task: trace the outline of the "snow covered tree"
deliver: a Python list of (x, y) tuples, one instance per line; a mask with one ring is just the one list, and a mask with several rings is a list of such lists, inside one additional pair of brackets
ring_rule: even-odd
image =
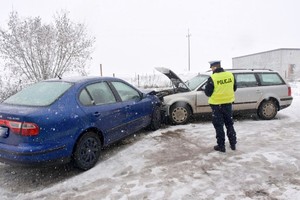
[(85, 25), (81, 23), (73, 23), (69, 18), (67, 12), (64, 11), (55, 15), (54, 18), (54, 23), (47, 24), (43, 24), (41, 18), (39, 17), (20, 19), (17, 12), (11, 12), (9, 18), (7, 31), (0, 27), (0, 54), (5, 61), (5, 67), (10, 69), (18, 78), (22, 77), (30, 81), (35, 82), (46, 79), (61, 76), (67, 72), (78, 72), (81, 74), (85, 74), (85, 65), (87, 61), (91, 59), (91, 55), (95, 38), (88, 36)]

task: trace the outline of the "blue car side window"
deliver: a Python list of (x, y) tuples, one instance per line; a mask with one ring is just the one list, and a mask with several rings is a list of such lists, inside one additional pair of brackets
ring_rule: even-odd
[(117, 91), (122, 101), (137, 100), (141, 98), (140, 93), (136, 90), (130, 86), (124, 83), (120, 82), (112, 82), (113, 85)]
[[(116, 100), (111, 90), (106, 82), (102, 82), (98, 83), (92, 84), (86, 87), (86, 89), (88, 93), (89, 99), (91, 96), (91, 104), (98, 105), (108, 104), (116, 102)], [(86, 95), (83, 93), (82, 91), (83, 95)]]
[(93, 104), (92, 100), (90, 96), (86, 90), (85, 88), (84, 90), (82, 90), (79, 96), (79, 100), (83, 105), (88, 106)]

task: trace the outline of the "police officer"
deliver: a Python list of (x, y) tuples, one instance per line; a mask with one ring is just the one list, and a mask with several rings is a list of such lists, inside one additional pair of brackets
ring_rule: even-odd
[(225, 140), (224, 123), (227, 130), (227, 136), (229, 140), (230, 146), (232, 150), (236, 150), (236, 142), (237, 144), (236, 133), (233, 124), (234, 124), (232, 116), (232, 104), (235, 99), (234, 93), (236, 90), (236, 82), (232, 73), (225, 71), (221, 66), (221, 61), (213, 61), (208, 63), (210, 63), (210, 67), (213, 73), (207, 82), (205, 89), (205, 93), (209, 98), (208, 103), (210, 104), (212, 111), (212, 122), (216, 132), (217, 145), (213, 147), (215, 151), (226, 152), (225, 145)]

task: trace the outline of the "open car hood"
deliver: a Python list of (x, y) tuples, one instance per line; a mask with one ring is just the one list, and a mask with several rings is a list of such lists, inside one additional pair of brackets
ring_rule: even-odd
[(167, 68), (162, 67), (159, 67), (155, 68), (155, 69), (163, 74), (168, 77), (171, 81), (175, 88), (180, 89), (182, 91), (191, 91), (189, 87), (176, 75), (173, 71)]

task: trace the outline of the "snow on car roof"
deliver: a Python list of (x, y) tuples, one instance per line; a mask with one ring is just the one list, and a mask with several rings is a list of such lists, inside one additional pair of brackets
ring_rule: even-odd
[(108, 77), (92, 76), (73, 76), (71, 77), (56, 78), (45, 80), (46, 81), (54, 81), (71, 82), (73, 83), (78, 82), (83, 82), (95, 80), (121, 80), (118, 78), (112, 77)]
[[(253, 72), (265, 72), (263, 73), (271, 72), (269, 73), (273, 72), (277, 72), (271, 69), (224, 69), (225, 71), (229, 71), (234, 73), (238, 73)], [(202, 74), (211, 74), (212, 72), (212, 70), (209, 70), (204, 73)]]

